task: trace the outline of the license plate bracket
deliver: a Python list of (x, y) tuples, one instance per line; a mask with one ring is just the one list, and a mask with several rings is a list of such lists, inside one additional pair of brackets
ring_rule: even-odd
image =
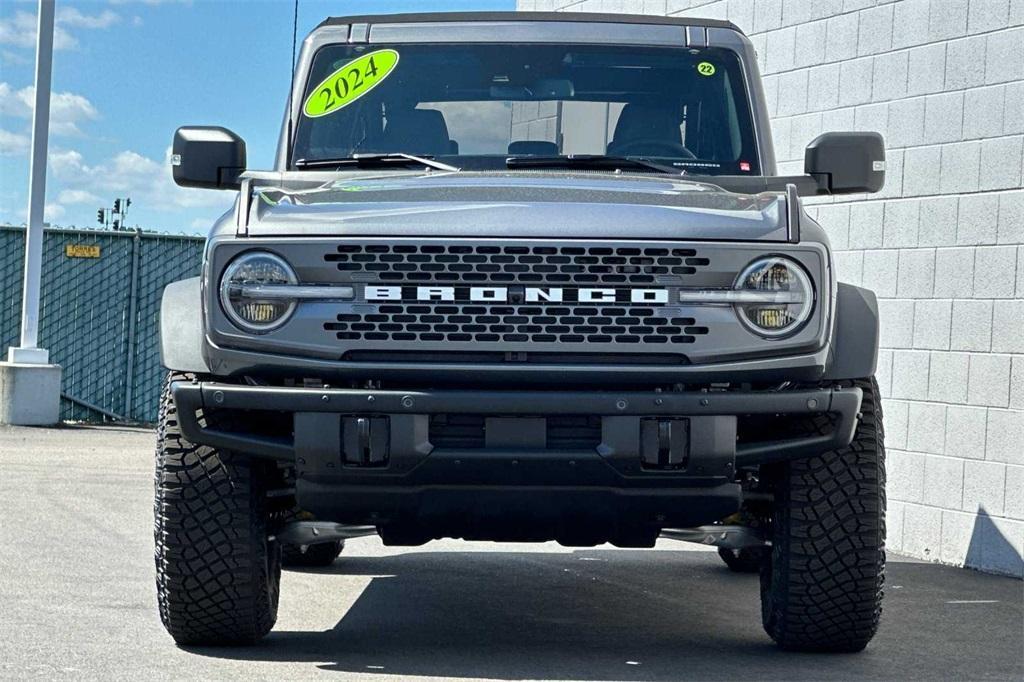
[(640, 453), (643, 467), (657, 469), (681, 469), (686, 467), (690, 448), (690, 428), (689, 419), (668, 417), (641, 418), (640, 441)]

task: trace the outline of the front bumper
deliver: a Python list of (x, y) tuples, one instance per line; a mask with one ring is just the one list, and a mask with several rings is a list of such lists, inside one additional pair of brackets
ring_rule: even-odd
[[(171, 386), (183, 435), (197, 443), (294, 464), (298, 505), (324, 520), (380, 526), (385, 542), (414, 545), (435, 537), (519, 540), (558, 540), (571, 545), (610, 541), (624, 545), (651, 544), (661, 527), (689, 527), (718, 520), (737, 510), (741, 496), (736, 474), (738, 468), (808, 456), (847, 445), (853, 437), (863, 393), (857, 388), (824, 388), (788, 391), (634, 392), (452, 390), (416, 391), (292, 388), (178, 381)], [(830, 414), (831, 429), (790, 438), (752, 440), (743, 435), (746, 420), (777, 417), (794, 420), (817, 414)], [(454, 441), (438, 424), (457, 417), (482, 428), (480, 442)], [(557, 438), (552, 428), (576, 416), (589, 420), (593, 442), (586, 443), (563, 430)], [(274, 420), (286, 425), (275, 433), (259, 427)], [(218, 419), (221, 413), (243, 418)]]
[[(273, 459), (297, 461), (305, 458), (311, 445), (307, 428), (319, 430), (334, 424), (339, 434), (342, 415), (388, 416), (410, 420), (430, 414), (454, 414), (543, 416), (552, 415), (593, 415), (605, 418), (675, 417), (708, 418), (734, 423), (738, 416), (761, 415), (807, 416), (826, 413), (837, 418), (831, 432), (801, 438), (733, 445), (734, 464), (741, 466), (804, 457), (847, 445), (852, 439), (863, 393), (858, 388), (821, 388), (785, 391), (638, 392), (448, 390), (436, 391), (413, 391), (247, 386), (209, 382), (177, 381), (171, 387), (184, 434), (194, 442)], [(226, 430), (200, 424), (195, 411), (202, 409), (289, 413), (294, 415), (295, 427), (291, 439)], [(426, 443), (427, 453), (433, 455), (433, 449)]]

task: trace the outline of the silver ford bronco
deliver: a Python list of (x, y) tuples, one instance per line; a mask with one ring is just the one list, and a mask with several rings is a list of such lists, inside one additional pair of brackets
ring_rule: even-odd
[(621, 15), (530, 13), (367, 15), (327, 19), (303, 41), (272, 171), (247, 170), (244, 141), (223, 127), (182, 127), (173, 136), (172, 171), (178, 185), (237, 191), (235, 206), (212, 226), (200, 277), (167, 286), (161, 312), (162, 359), (169, 372), (162, 402), (156, 459), (155, 550), (159, 611), (168, 632), (180, 644), (249, 643), (266, 635), (276, 621), (281, 565), (326, 565), (337, 559), (346, 538), (377, 534), (386, 545), (419, 545), (438, 538), (651, 548), (660, 537), (715, 545), (730, 570), (760, 572), (763, 627), (780, 646), (792, 650), (853, 651), (864, 649), (879, 625), (884, 564), (884, 449), (876, 366), (879, 317), (872, 292), (837, 281), (826, 233), (802, 208), (801, 196), (876, 193), (885, 179), (884, 143), (877, 133), (829, 132), (809, 143), (802, 175), (778, 175), (765, 99), (751, 42), (730, 22)]

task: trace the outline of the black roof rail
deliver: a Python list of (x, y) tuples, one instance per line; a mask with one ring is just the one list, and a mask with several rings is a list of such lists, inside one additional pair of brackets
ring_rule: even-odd
[(542, 12), (482, 11), (480, 12), (449, 12), (384, 14), (329, 17), (316, 27), (353, 24), (416, 23), (439, 22), (505, 21), (572, 22), (694, 26), (700, 27), (729, 29), (742, 33), (740, 29), (730, 21), (684, 17), (667, 17), (651, 15), (563, 12)]

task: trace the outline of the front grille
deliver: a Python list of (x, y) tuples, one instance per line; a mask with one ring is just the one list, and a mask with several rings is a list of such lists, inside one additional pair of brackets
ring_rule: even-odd
[(485, 447), (485, 436), (484, 417), (480, 415), (431, 415), (429, 424), (428, 439), (433, 447), (443, 449), (481, 449)]
[[(602, 441), (602, 426), (600, 417), (581, 415), (558, 415), (545, 417), (546, 450), (588, 450), (598, 447)], [(429, 425), (429, 441), (436, 449), (482, 449), (486, 447), (486, 418), (482, 415), (431, 415)]]
[(507, 343), (666, 344), (693, 344), (697, 337), (708, 333), (708, 328), (698, 325), (694, 317), (666, 316), (664, 309), (651, 306), (525, 305), (451, 304), (381, 304), (375, 313), (343, 313), (324, 325), (324, 329), (335, 334), (339, 340), (450, 342)]
[(345, 243), (324, 254), (324, 259), (353, 280), (398, 283), (402, 282), (576, 284), (640, 285), (681, 281), (709, 265), (709, 259), (701, 256), (693, 248), (525, 245), (364, 244)]
[(499, 365), (511, 365), (521, 363), (529, 363), (535, 365), (553, 364), (562, 365), (584, 364), (633, 365), (675, 365), (686, 364), (686, 358), (665, 347), (662, 353), (644, 353), (624, 352), (619, 353), (603, 352), (545, 352), (541, 351), (511, 352), (501, 350), (443, 351), (423, 350), (393, 351), (389, 350), (347, 351), (342, 356), (343, 360), (358, 362), (393, 363), (441, 363), (446, 362)]
[[(731, 289), (739, 272), (766, 253), (765, 244), (712, 241), (681, 242), (673, 240), (518, 238), (496, 229), (495, 236), (460, 237), (388, 236), (301, 237), (285, 240), (232, 240), (214, 249), (214, 280), (239, 253), (252, 248), (271, 248), (291, 263), (301, 284), (339, 293), (340, 298), (311, 297), (300, 301), (286, 325), (257, 337), (239, 332), (216, 305), (208, 306), (212, 341), (224, 347), (353, 363), (395, 364), (400, 372), (415, 365), (498, 365), (511, 376), (527, 376), (522, 365), (637, 365), (636, 375), (643, 375), (642, 365), (697, 365), (755, 356), (792, 355), (821, 345), (828, 304), (827, 254), (817, 246), (772, 246), (799, 261), (813, 277), (822, 302), (805, 328), (791, 338), (767, 341), (745, 330), (732, 306), (694, 304), (684, 294), (689, 291)], [(552, 234), (560, 233), (560, 225), (549, 225)]]

